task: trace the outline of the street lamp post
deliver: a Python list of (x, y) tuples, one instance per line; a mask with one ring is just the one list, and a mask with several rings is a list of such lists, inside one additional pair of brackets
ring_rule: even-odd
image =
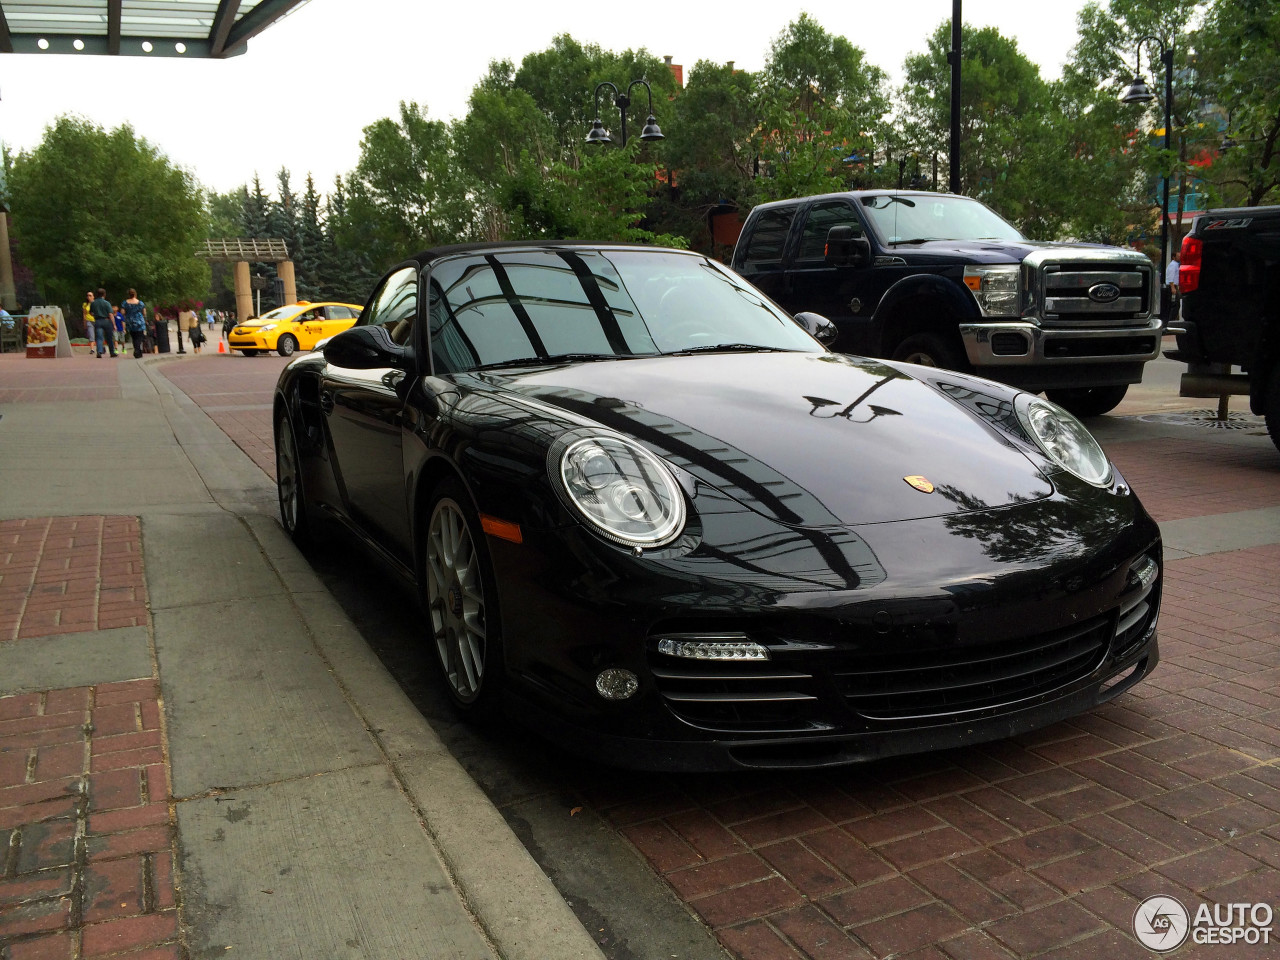
[(599, 105), (601, 89), (607, 86), (614, 92), (614, 105), (621, 111), (621, 145), (625, 147), (628, 139), (627, 132), (627, 109), (631, 103), (630, 93), (636, 85), (643, 85), (648, 93), (649, 115), (640, 136), (641, 140), (650, 142), (665, 139), (654, 116), (651, 87), (646, 80), (640, 79), (631, 81), (624, 95), (611, 81), (604, 81), (598, 84), (595, 91), (595, 116), (591, 130), (586, 139), (586, 143), (601, 145), (612, 142), (612, 138), (601, 122)]
[[(1137, 43), (1134, 78), (1121, 94), (1120, 101), (1126, 103), (1148, 103), (1155, 99), (1155, 95), (1147, 85), (1141, 74), (1140, 61), (1143, 43), (1154, 42), (1160, 46), (1160, 59), (1165, 69), (1164, 126), (1164, 147), (1167, 163), (1171, 140), (1174, 50), (1157, 36), (1149, 35), (1141, 38)], [(1169, 225), (1168, 208), (1170, 179), (1167, 172), (1163, 175), (1161, 217), (1160, 278), (1162, 300), (1165, 293), (1165, 271), (1168, 258), (1168, 245)]]

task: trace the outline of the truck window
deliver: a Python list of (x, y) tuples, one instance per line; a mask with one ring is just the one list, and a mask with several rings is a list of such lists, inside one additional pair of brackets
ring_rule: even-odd
[(750, 262), (777, 261), (782, 259), (783, 252), (790, 227), (795, 214), (795, 207), (783, 209), (764, 211), (755, 222), (745, 255), (745, 261)]
[(832, 227), (847, 225), (853, 228), (855, 236), (862, 236), (863, 228), (849, 203), (837, 200), (817, 203), (810, 208), (802, 236), (798, 260), (824, 259), (826, 242), (829, 231)]

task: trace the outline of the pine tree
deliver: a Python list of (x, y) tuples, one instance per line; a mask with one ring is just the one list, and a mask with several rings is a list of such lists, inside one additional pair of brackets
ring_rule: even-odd
[(297, 246), (293, 252), (299, 297), (313, 300), (324, 299), (321, 264), (324, 242), (324, 234), (320, 219), (320, 207), (321, 197), (316, 189), (312, 175), (308, 173), (306, 180), (306, 189), (302, 199), (300, 213), (297, 223)]

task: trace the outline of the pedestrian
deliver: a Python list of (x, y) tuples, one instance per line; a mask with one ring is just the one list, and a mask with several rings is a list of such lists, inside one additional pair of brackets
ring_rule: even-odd
[(95, 338), (93, 316), (91, 310), (91, 305), (95, 298), (94, 292), (90, 291), (86, 293), (86, 300), (82, 305), (82, 317), (84, 326), (85, 336), (89, 343), (91, 350), (94, 348)]
[(1179, 281), (1180, 263), (1176, 252), (1167, 264), (1164, 277), (1165, 293), (1162, 303), (1161, 319), (1163, 328), (1167, 329), (1170, 323), (1177, 318), (1178, 305), (1180, 300), (1180, 290)]
[(122, 352), (124, 347), (126, 334), (125, 335), (124, 313), (122, 305), (117, 305), (113, 313), (114, 334), (117, 350)]
[(178, 353), (181, 354), (185, 353), (183, 338), (183, 333), (189, 333), (193, 325), (198, 326), (198, 320), (194, 312), (188, 307), (184, 307), (178, 314), (177, 322), (178, 330)]
[(142, 357), (147, 333), (147, 323), (145, 309), (145, 303), (138, 299), (136, 289), (130, 288), (128, 292), (128, 296), (122, 305), (125, 316), (125, 327), (132, 340), (134, 351), (133, 355), (135, 359)]
[(90, 310), (93, 320), (93, 327), (96, 345), (95, 358), (102, 358), (104, 346), (109, 347), (111, 359), (117, 357), (114, 335), (113, 310), (106, 296), (105, 289), (99, 287), (90, 306)]
[(194, 354), (200, 354), (202, 346), (206, 338), (206, 335), (197, 316), (190, 328), (189, 335)]

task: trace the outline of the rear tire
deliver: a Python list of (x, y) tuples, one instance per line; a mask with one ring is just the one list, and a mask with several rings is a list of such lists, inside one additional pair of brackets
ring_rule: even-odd
[(277, 416), (275, 428), (275, 442), (277, 485), (282, 527), (298, 547), (307, 547), (313, 544), (316, 538), (309, 518), (302, 475), (302, 466), (297, 443), (288, 410), (284, 409)]
[(1079, 418), (1100, 416), (1113, 410), (1124, 398), (1128, 389), (1128, 384), (1113, 386), (1045, 390), (1046, 397)]
[(1267, 386), (1267, 392), (1263, 407), (1263, 414), (1268, 432), (1276, 448), (1280, 452), (1280, 361), (1272, 369)]
[(897, 345), (892, 352), (891, 359), (928, 366), (956, 370), (963, 370), (963, 360), (955, 348), (940, 335), (930, 332), (921, 332), (906, 338)]
[(421, 569), (420, 595), (427, 614), (428, 642), (440, 667), (446, 691), (459, 714), (469, 721), (487, 721), (499, 711), (504, 676), (500, 619), (497, 608), (497, 589), (486, 541), (478, 515), (464, 487), (455, 477), (442, 481), (430, 495), (426, 526), (420, 534), (419, 550)]
[(284, 334), (279, 339), (277, 345), (277, 351), (280, 356), (285, 357), (291, 356), (295, 352), (299, 345), (297, 339), (293, 336), (289, 334)]

